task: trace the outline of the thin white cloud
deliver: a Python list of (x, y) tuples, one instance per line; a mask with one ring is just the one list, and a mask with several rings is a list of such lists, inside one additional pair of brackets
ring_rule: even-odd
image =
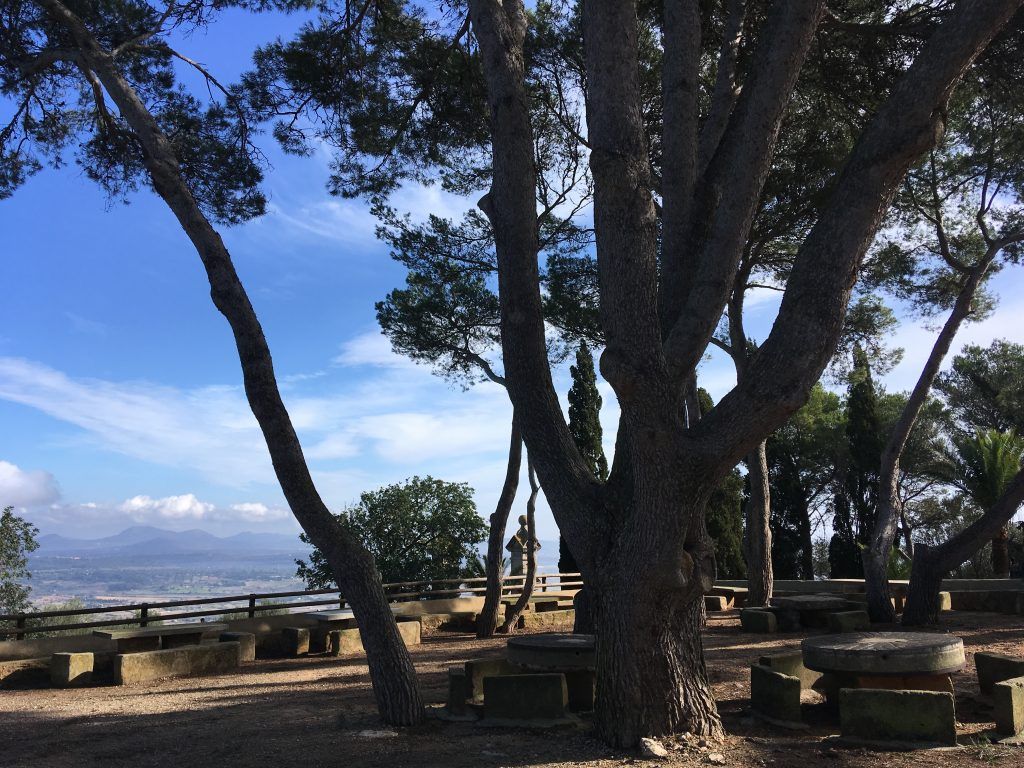
[(60, 499), (60, 491), (56, 480), (50, 473), (40, 470), (27, 471), (10, 462), (0, 460), (0, 508), (8, 506), (25, 507), (50, 504)]

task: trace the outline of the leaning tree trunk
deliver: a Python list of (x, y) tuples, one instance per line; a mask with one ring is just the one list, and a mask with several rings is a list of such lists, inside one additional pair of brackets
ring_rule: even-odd
[(991, 562), (995, 578), (1006, 579), (1010, 578), (1009, 535), (1009, 527), (1004, 525), (997, 534), (991, 541)]
[(773, 574), (771, 557), (772, 537), (770, 527), (770, 496), (766, 450), (766, 444), (763, 440), (747, 458), (750, 495), (746, 507), (746, 539), (748, 582), (747, 604), (751, 606), (760, 606), (767, 605), (772, 597), (773, 585)]
[(909, 590), (902, 623), (908, 626), (938, 623), (939, 616), (939, 594), (943, 578), (951, 571), (965, 562), (998, 534), (1007, 524), (1024, 502), (1024, 467), (1015, 476), (996, 503), (976, 521), (942, 544), (933, 547), (920, 542), (915, 548)]
[(891, 622), (895, 620), (895, 612), (888, 580), (887, 566), (895, 538), (901, 511), (898, 490), (901, 458), (911, 432), (926, 401), (936, 376), (958, 330), (971, 311), (973, 299), (990, 265), (1002, 248), (991, 244), (982, 259), (974, 266), (967, 270), (955, 303), (931, 350), (919, 377), (892, 429), (882, 455), (878, 487), (877, 518), (868, 546), (862, 551), (868, 611), (872, 621)]
[(506, 612), (504, 621), (498, 632), (503, 633), (509, 633), (527, 607), (534, 591), (537, 567), (536, 546), (537, 541), (535, 519), (536, 503), (540, 487), (537, 480), (533, 464), (527, 455), (528, 476), (531, 490), (527, 503), (527, 565), (525, 579), (520, 595), (510, 610)]
[(503, 486), (495, 510), (490, 517), (490, 525), (486, 563), (486, 587), (484, 604), (477, 622), (477, 638), (492, 637), (496, 631), (500, 607), (503, 582), (502, 555), (508, 518), (514, 501), (519, 481), (522, 453), (522, 436), (517, 420), (513, 418), (506, 474)]
[(293, 513), (313, 544), (322, 551), (346, 600), (351, 604), (360, 627), (379, 713), (386, 723), (408, 726), (423, 721), (424, 711), (414, 667), (390, 610), (373, 558), (355, 537), (348, 533), (335, 519), (321, 499), (309, 473), (300, 444), (278, 388), (270, 351), (260, 324), (223, 241), (197, 203), (184, 180), (171, 144), (131, 84), (122, 76), (112, 56), (102, 48), (81, 21), (58, 0), (41, 0), (41, 4), (77, 44), (81, 66), (95, 74), (142, 146), (144, 163), (156, 192), (169, 207), (198, 252), (207, 273), (213, 302), (229, 323), (235, 339), (248, 401), (263, 433), (279, 483)]

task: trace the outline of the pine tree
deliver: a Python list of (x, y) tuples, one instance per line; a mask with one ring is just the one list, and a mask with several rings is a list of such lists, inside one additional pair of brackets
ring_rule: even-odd
[(847, 436), (849, 448), (849, 461), (847, 469), (847, 491), (850, 500), (855, 537), (860, 544), (867, 545), (874, 529), (877, 511), (879, 472), (884, 441), (880, 419), (878, 397), (873, 381), (870, 364), (866, 352), (858, 345), (854, 350), (854, 365), (850, 375), (847, 403)]
[(833, 533), (828, 548), (830, 578), (860, 578), (863, 572), (859, 549), (854, 534), (850, 502), (844, 489), (840, 489), (835, 495), (834, 504)]
[[(607, 480), (608, 466), (602, 445), (602, 428), (600, 422), (601, 397), (598, 390), (593, 356), (585, 341), (581, 343), (576, 355), (576, 364), (570, 367), (572, 382), (568, 395), (569, 409), (569, 429), (584, 460), (598, 480)], [(559, 571), (563, 573), (576, 573), (578, 569), (575, 559), (565, 543), (564, 538), (559, 536)]]

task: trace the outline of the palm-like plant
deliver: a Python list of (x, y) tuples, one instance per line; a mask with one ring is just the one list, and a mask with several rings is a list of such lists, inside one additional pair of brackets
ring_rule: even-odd
[[(954, 437), (952, 446), (946, 449), (940, 472), (943, 479), (963, 492), (976, 505), (985, 512), (994, 506), (1020, 469), (1024, 458), (1024, 438), (1013, 431), (1000, 432), (994, 429), (977, 430), (974, 435)], [(992, 542), (992, 565), (997, 577), (1005, 578), (1009, 576), (1008, 526), (1004, 526)]]

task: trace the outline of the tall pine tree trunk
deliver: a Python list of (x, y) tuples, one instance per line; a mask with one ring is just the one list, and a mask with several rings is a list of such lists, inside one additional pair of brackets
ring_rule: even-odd
[(750, 495), (746, 507), (746, 540), (748, 580), (747, 604), (753, 606), (767, 605), (772, 597), (773, 585), (773, 574), (771, 556), (770, 503), (770, 495), (766, 449), (766, 444), (763, 440), (747, 458)]
[(55, 22), (62, 26), (79, 49), (81, 65), (95, 74), (142, 146), (144, 163), (155, 190), (175, 216), (200, 256), (209, 280), (212, 301), (231, 326), (241, 366), (247, 399), (264, 436), (277, 477), (288, 504), (313, 545), (322, 551), (346, 600), (353, 608), (366, 650), (370, 676), (380, 715), (387, 724), (410, 725), (422, 722), (424, 712), (414, 666), (395, 623), (372, 556), (330, 513), (313, 484), (300, 444), (278, 388), (270, 351), (260, 324), (223, 241), (197, 203), (183, 177), (170, 142), (128, 80), (122, 76), (113, 57), (105, 51), (78, 18), (57, 0), (40, 0)]
[(518, 485), (522, 458), (522, 436), (517, 420), (513, 417), (507, 466), (505, 480), (495, 510), (491, 515), (486, 563), (486, 588), (484, 605), (477, 619), (477, 638), (492, 637), (497, 627), (503, 582), (502, 562), (504, 547), (504, 539), (508, 518), (513, 505)]

